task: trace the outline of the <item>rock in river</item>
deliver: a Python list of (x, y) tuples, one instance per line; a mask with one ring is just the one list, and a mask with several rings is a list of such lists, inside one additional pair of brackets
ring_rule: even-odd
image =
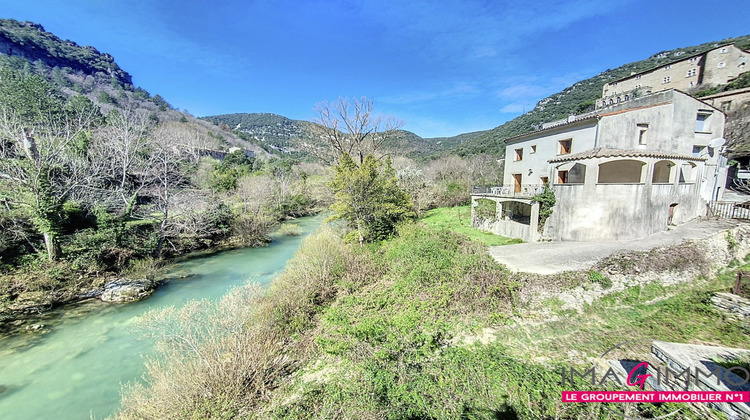
[(155, 281), (147, 279), (133, 279), (119, 278), (106, 283), (103, 291), (99, 297), (102, 301), (109, 302), (128, 302), (142, 299), (151, 295), (155, 289), (156, 285)]

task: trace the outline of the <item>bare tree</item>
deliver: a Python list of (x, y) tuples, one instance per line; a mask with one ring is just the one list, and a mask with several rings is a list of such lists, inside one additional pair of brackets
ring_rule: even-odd
[(0, 185), (3, 194), (2, 201), (10, 208), (23, 209), (44, 238), (48, 260), (58, 259), (61, 255), (58, 239), (61, 229), (61, 210), (64, 203), (76, 189), (81, 188), (87, 180), (87, 133), (98, 113), (98, 109), (87, 99), (78, 97), (66, 103), (54, 94), (48, 83), (37, 76), (20, 76), (4, 70), (0, 76), (3, 87), (0, 97)]
[(186, 186), (187, 178), (183, 166), (188, 163), (185, 156), (174, 142), (167, 131), (160, 127), (154, 132), (150, 150), (151, 161), (149, 167), (151, 177), (150, 194), (155, 200), (154, 210), (159, 213), (158, 238), (157, 244), (153, 252), (154, 259), (159, 257), (169, 229), (169, 224), (176, 215), (175, 197), (177, 190)]
[(99, 189), (115, 195), (115, 200), (119, 202), (120, 215), (124, 217), (129, 216), (132, 212), (140, 192), (146, 184), (152, 157), (148, 152), (152, 142), (149, 132), (151, 128), (147, 115), (144, 111), (131, 108), (126, 108), (120, 111), (112, 111), (108, 116), (106, 125), (97, 131), (92, 149), (92, 161), (96, 167), (94, 171), (100, 178)]
[(377, 115), (373, 113), (373, 104), (371, 100), (364, 97), (357, 99), (340, 98), (334, 102), (324, 102), (317, 104), (317, 111), (318, 117), (315, 121), (320, 132), (320, 137), (323, 143), (322, 147), (311, 146), (311, 152), (327, 163), (332, 163), (340, 158), (344, 154), (348, 154), (361, 165), (368, 154), (375, 155), (387, 140), (393, 137), (404, 124), (390, 116)]

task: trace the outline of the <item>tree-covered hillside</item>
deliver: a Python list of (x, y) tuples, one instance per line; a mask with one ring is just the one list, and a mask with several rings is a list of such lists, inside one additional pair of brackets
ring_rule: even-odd
[(201, 119), (211, 122), (225, 131), (230, 131), (270, 153), (277, 153), (295, 156), (305, 156), (304, 144), (314, 140), (311, 122), (290, 119), (279, 115), (268, 113), (236, 113), (202, 117)]
[[(225, 131), (230, 131), (248, 141), (261, 147), (269, 153), (279, 153), (304, 158), (312, 158), (306, 145), (319, 142), (318, 138), (320, 130), (316, 131), (317, 123), (299, 120), (294, 120), (276, 114), (264, 113), (236, 113), (202, 117), (200, 118), (212, 123)], [(420, 160), (443, 155), (450, 149), (484, 133), (483, 131), (463, 134), (454, 137), (432, 138), (424, 138), (412, 132), (405, 130), (398, 130), (397, 135), (387, 140), (382, 148), (389, 153)]]
[(463, 156), (481, 153), (489, 153), (499, 155), (504, 155), (505, 149), (505, 139), (520, 134), (538, 129), (543, 123), (565, 118), (570, 115), (575, 115), (594, 110), (595, 100), (601, 97), (602, 88), (604, 84), (630, 75), (664, 65), (679, 60), (685, 56), (703, 52), (722, 44), (735, 43), (742, 49), (750, 49), (750, 35), (705, 43), (700, 45), (659, 52), (644, 60), (629, 63), (613, 69), (609, 69), (593, 77), (578, 82), (558, 93), (552, 95), (539, 101), (534, 109), (520, 116), (457, 146), (450, 151)]

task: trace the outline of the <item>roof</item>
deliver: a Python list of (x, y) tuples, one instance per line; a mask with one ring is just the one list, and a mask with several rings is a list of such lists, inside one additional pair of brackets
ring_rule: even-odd
[(701, 56), (711, 51), (728, 46), (735, 45), (734, 43), (728, 43), (726, 44), (719, 45), (714, 48), (698, 53), (693, 54), (677, 60), (661, 64), (640, 72), (631, 74), (627, 76), (605, 83), (605, 85), (610, 85), (613, 83), (618, 83), (621, 81), (626, 80), (635, 76), (644, 74), (652, 72), (665, 66), (670, 65), (684, 61), (699, 56)]
[(691, 161), (705, 161), (705, 158), (659, 151), (639, 150), (616, 149), (602, 148), (594, 148), (583, 152), (558, 156), (547, 161), (553, 163), (587, 159), (598, 158), (623, 157), (645, 157), (665, 159), (675, 159)]
[(547, 132), (562, 127), (571, 126), (582, 122), (586, 122), (592, 120), (599, 120), (599, 113), (594, 114), (585, 116), (568, 122), (562, 122), (558, 124), (550, 126), (546, 128), (527, 132), (512, 136), (505, 139), (506, 145), (520, 138)]
[(750, 92), (750, 87), (746, 87), (748, 88), (744, 88), (733, 90), (727, 91), (698, 98), (699, 100), (704, 101), (708, 99), (713, 99), (722, 97), (738, 95), (738, 94), (742, 94)]

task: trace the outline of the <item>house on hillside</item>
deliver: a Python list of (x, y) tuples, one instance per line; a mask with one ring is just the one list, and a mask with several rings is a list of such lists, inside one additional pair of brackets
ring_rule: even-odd
[[(726, 160), (720, 156), (725, 117), (720, 110), (677, 90), (670, 90), (639, 98), (580, 117), (574, 117), (539, 130), (507, 139), (503, 186), (476, 189), (472, 193), (473, 211), (484, 199), (495, 203), (495, 216), (482, 218), (474, 210), (472, 219), (475, 226), (501, 235), (521, 238), (527, 241), (546, 239), (568, 241), (616, 240), (638, 238), (667, 229), (668, 225), (682, 223), (705, 214), (707, 202), (721, 198), (726, 180)], [(539, 204), (530, 199), (546, 183), (550, 183), (556, 198), (555, 209), (539, 233)]]
[(730, 83), (741, 74), (750, 70), (750, 52), (741, 49), (732, 44), (726, 44), (705, 52), (689, 56), (675, 62), (625, 77), (618, 80), (607, 83), (603, 86), (602, 98), (596, 102), (598, 107), (610, 106), (633, 99), (636, 97), (671, 89), (678, 89), (687, 91)]

